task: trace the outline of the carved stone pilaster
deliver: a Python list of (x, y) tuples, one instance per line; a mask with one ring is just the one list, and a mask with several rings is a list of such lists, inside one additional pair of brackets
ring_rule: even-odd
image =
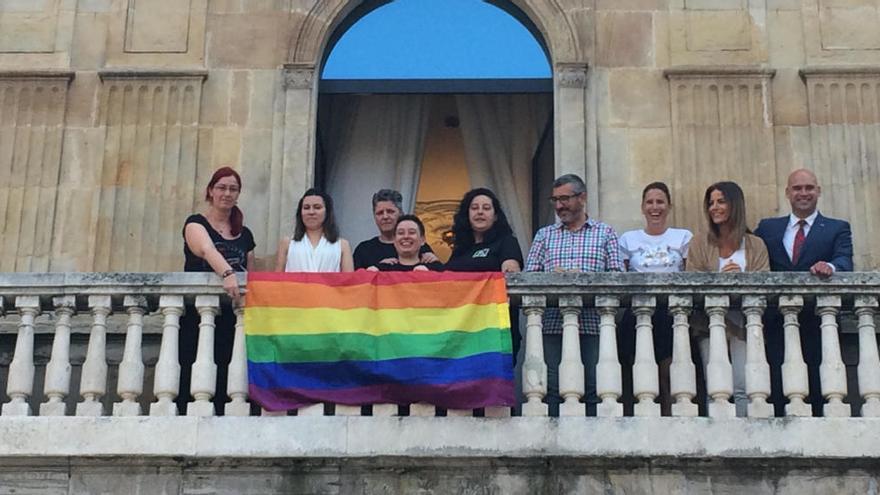
[(0, 255), (0, 272), (44, 271), (49, 269), (51, 248), (55, 240), (53, 231), (56, 215), (56, 204), (68, 89), (74, 74), (68, 71), (20, 71), (0, 70), (0, 238), (5, 245)]
[(773, 113), (770, 83), (776, 72), (762, 67), (680, 66), (663, 71), (670, 85), (673, 132), (674, 193), (673, 202), (689, 207), (675, 210), (675, 224), (698, 231), (704, 229), (705, 221), (701, 209), (689, 206), (700, 204), (706, 187), (721, 179), (732, 180), (740, 184), (745, 192), (748, 209), (747, 225), (755, 225), (759, 219), (776, 213), (778, 190), (772, 117)]
[(155, 271), (172, 270), (179, 266), (180, 219), (185, 217), (203, 202), (205, 178), (199, 176), (197, 166), (201, 91), (207, 72), (202, 70), (180, 71), (109, 70), (98, 73), (102, 82), (99, 111), (99, 121), (104, 133), (103, 157), (100, 170), (102, 179), (97, 212), (93, 269), (97, 271)]
[[(822, 187), (822, 212), (830, 216), (848, 219), (852, 224), (853, 231), (860, 233), (854, 237), (855, 262), (857, 270), (871, 270), (880, 265), (880, 257), (873, 248), (880, 238), (880, 232), (873, 209), (880, 180), (877, 175), (880, 170), (880, 107), (877, 103), (880, 92), (880, 65), (858, 66), (837, 65), (804, 68), (801, 73), (807, 89), (813, 169)], [(841, 176), (852, 180), (838, 180)]]

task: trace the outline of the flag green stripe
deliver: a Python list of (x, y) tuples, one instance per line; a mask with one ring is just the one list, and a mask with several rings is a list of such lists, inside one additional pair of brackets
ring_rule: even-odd
[(356, 361), (372, 361), (418, 357), (454, 359), (490, 352), (512, 353), (509, 328), (487, 328), (476, 332), (451, 331), (433, 334), (412, 334), (392, 333), (378, 336), (360, 333), (331, 333), (312, 335), (247, 335), (248, 360), (255, 363), (274, 363)]

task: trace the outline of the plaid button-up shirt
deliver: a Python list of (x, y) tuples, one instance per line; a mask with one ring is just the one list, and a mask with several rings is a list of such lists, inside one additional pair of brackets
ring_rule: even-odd
[[(579, 272), (599, 272), (624, 271), (624, 266), (620, 258), (618, 237), (614, 230), (607, 224), (588, 218), (586, 222), (580, 229), (573, 231), (567, 230), (561, 222), (541, 228), (537, 233), (531, 247), (525, 266), (525, 271), (540, 272), (570, 271)], [(595, 310), (583, 310), (579, 319), (579, 329), (583, 334), (599, 335), (599, 316)], [(546, 309), (544, 320), (544, 334), (560, 334), (562, 330), (562, 318), (558, 309)]]

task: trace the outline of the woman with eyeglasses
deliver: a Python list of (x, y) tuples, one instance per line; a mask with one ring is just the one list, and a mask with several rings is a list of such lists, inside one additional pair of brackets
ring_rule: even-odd
[[(222, 279), (223, 287), (233, 304), (240, 304), (240, 293), (236, 272), (243, 272), (254, 265), (254, 251), (255, 245), (253, 234), (243, 223), (243, 213), (237, 205), (242, 185), (241, 176), (231, 167), (222, 167), (214, 173), (206, 188), (205, 195), (206, 204), (203, 212), (192, 215), (186, 219), (183, 231), (185, 260), (184, 272), (214, 272)], [(234, 334), (235, 317), (231, 307), (224, 302), (215, 320), (215, 336), (214, 361), (217, 366), (217, 383), (214, 401), (216, 414), (222, 414), (226, 399), (227, 370), (231, 357)], [(186, 405), (190, 400), (190, 369), (196, 357), (200, 319), (198, 313), (189, 308), (180, 323), (179, 354), (181, 369), (178, 408), (183, 415), (186, 411)]]
[(253, 234), (243, 223), (243, 214), (237, 203), (241, 188), (241, 179), (238, 173), (230, 167), (222, 167), (214, 173), (206, 189), (205, 198), (207, 203), (203, 212), (192, 215), (186, 219), (184, 229), (184, 254), (185, 258), (184, 271), (191, 272), (208, 272), (212, 271), (222, 278), (224, 290), (237, 303), (240, 295), (235, 272), (246, 271), (249, 265), (253, 266), (255, 244)]
[[(694, 239), (690, 247), (686, 272), (714, 272), (729, 273), (769, 271), (769, 260), (766, 246), (760, 238), (751, 234), (746, 225), (746, 209), (743, 191), (736, 183), (724, 181), (713, 184), (705, 192), (703, 206), (708, 225), (707, 233)], [(748, 400), (745, 390), (745, 375), (746, 345), (743, 315), (738, 311), (729, 311), (726, 324), (729, 354), (733, 369), (733, 394), (737, 416), (746, 416)], [(698, 332), (700, 352), (705, 370), (709, 360), (708, 320), (704, 314), (695, 315), (694, 328)]]

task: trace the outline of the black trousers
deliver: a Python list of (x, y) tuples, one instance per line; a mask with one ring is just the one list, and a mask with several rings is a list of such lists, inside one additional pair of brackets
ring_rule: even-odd
[[(807, 400), (811, 405), (813, 417), (822, 417), (824, 400), (821, 393), (821, 386), (819, 368), (822, 358), (820, 323), (820, 318), (805, 307), (799, 314), (799, 330), (802, 355), (808, 369), (809, 394)], [(783, 392), (782, 371), (781, 367), (784, 361), (785, 350), (783, 316), (778, 313), (769, 313), (765, 318), (765, 345), (771, 376), (771, 395), (770, 400), (774, 405), (774, 412), (777, 417), (785, 417), (785, 405), (788, 401)]]
[[(223, 415), (225, 404), (229, 400), (226, 393), (228, 374), (228, 367), (231, 360), (235, 326), (235, 316), (231, 306), (221, 306), (220, 312), (215, 318), (215, 342), (213, 355), (217, 368), (217, 382), (213, 399), (216, 415)], [(192, 371), (192, 366), (196, 358), (199, 335), (199, 327), (200, 317), (195, 307), (188, 307), (180, 322), (179, 351), (178, 355), (181, 368), (179, 393), (177, 400), (179, 414), (185, 415), (188, 403), (193, 400), (190, 390)]]

